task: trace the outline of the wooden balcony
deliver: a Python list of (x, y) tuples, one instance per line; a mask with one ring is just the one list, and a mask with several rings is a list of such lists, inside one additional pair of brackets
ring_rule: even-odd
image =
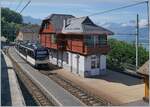
[(102, 46), (90, 47), (85, 46), (84, 49), (84, 54), (97, 54), (95, 53), (107, 54), (110, 50), (110, 46), (108, 45), (100, 45)]

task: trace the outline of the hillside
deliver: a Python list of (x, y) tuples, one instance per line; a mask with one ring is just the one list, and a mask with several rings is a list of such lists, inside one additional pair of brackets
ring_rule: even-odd
[(37, 19), (30, 16), (23, 16), (23, 23), (27, 23), (36, 24), (40, 25), (42, 21), (41, 19)]
[[(124, 41), (131, 43), (134, 43), (136, 39), (136, 36), (134, 35), (127, 35), (130, 34), (136, 34), (136, 26), (130, 21), (128, 25), (124, 23), (106, 23), (101, 26), (103, 26), (111, 30), (116, 34), (109, 37), (112, 38), (113, 38)], [(139, 40), (140, 44), (142, 44), (147, 50), (148, 48), (148, 41), (149, 43), (148, 38), (148, 29), (145, 25), (144, 27), (140, 27), (139, 30)]]

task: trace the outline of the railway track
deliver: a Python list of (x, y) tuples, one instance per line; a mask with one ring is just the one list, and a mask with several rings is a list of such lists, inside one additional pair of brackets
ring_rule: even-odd
[[(55, 82), (70, 93), (77, 98), (86, 105), (89, 106), (108, 106), (112, 105), (111, 103), (107, 101), (102, 98), (98, 97), (94, 95), (90, 92), (87, 91), (81, 87), (69, 80), (55, 73), (45, 73), (45, 71), (43, 70), (38, 70), (42, 73), (46, 75)], [(16, 72), (21, 81), (22, 81), (27, 88), (29, 92), (33, 95), (33, 97), (37, 103), (38, 105), (43, 106), (53, 106), (53, 105), (46, 97), (42, 92), (32, 81), (29, 77), (25, 74), (17, 63), (17, 62), (14, 61), (9, 54), (8, 55), (12, 61)], [(50, 70), (45, 70), (48, 71)]]
[(37, 104), (37, 105), (42, 106), (54, 106), (53, 103), (48, 100), (48, 99), (42, 92), (32, 81), (22, 70), (18, 64), (14, 61), (8, 53), (8, 50), (7, 52), (6, 50), (7, 54), (13, 63), (13, 67), (20, 80), (22, 81), (29, 92), (33, 97)]
[(51, 79), (61, 86), (62, 87), (69, 92), (74, 96), (76, 97), (86, 105), (89, 106), (110, 106), (111, 104), (111, 103), (105, 100), (94, 95), (90, 92), (87, 91), (76, 84), (75, 85), (72, 81), (68, 80), (65, 78), (55, 73), (45, 73), (45, 71), (42, 71), (40, 72), (46, 75)]

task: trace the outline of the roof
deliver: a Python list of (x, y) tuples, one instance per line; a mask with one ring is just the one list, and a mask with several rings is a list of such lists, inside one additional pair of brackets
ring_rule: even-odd
[(112, 35), (113, 33), (113, 32), (109, 30), (95, 24), (91, 20), (89, 17), (82, 17), (78, 18), (71, 18), (66, 20), (68, 21), (64, 21), (64, 26), (62, 32), (63, 33), (75, 33), (90, 34), (105, 34)]
[(138, 70), (138, 74), (139, 73), (143, 75), (149, 75), (149, 60), (143, 64)]
[(63, 21), (69, 19), (70, 18), (74, 18), (74, 16), (73, 15), (63, 14), (52, 14), (50, 15), (43, 20), (49, 20), (50, 22), (54, 27), (56, 32), (61, 32), (61, 31), (63, 27)]
[(23, 33), (38, 33), (40, 28), (40, 26), (36, 25), (28, 25), (30, 26), (25, 26), (19, 29), (21, 30), (18, 31), (21, 31)]

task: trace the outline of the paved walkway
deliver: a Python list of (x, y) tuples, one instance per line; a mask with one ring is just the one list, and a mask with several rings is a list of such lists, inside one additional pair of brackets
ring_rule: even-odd
[(144, 85), (142, 80), (140, 79), (135, 78), (124, 74), (111, 71), (108, 71), (108, 74), (100, 77), (98, 78), (85, 78), (75, 75), (77, 74), (72, 74), (72, 73), (63, 69), (58, 69), (60, 70), (55, 70), (55, 72), (76, 83), (88, 90), (91, 91), (97, 95), (98, 95), (110, 101), (115, 104), (120, 104), (129, 103), (135, 101), (141, 100), (143, 98), (144, 94)]
[(21, 106), (25, 105), (24, 99), (19, 85), (15, 72), (14, 72), (12, 64), (9, 58), (2, 52), (4, 54), (1, 54), (1, 63), (2, 61), (1, 66), (2, 64), (1, 71), (1, 84), (2, 82), (1, 89), (1, 105), (4, 106)]

